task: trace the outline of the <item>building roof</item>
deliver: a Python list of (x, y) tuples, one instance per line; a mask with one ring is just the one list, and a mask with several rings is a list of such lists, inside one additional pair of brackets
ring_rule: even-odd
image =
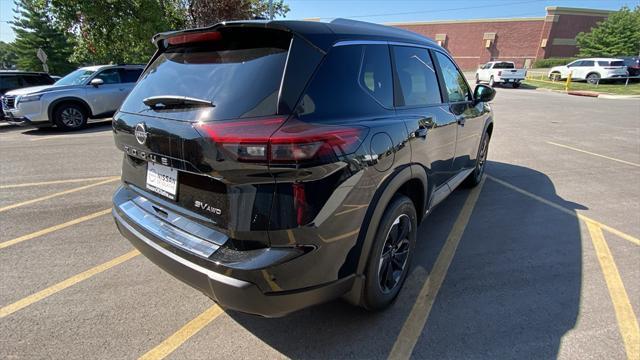
[[(513, 18), (483, 18), (475, 19), (453, 20), (418, 21), (408, 22), (395, 22), (385, 23), (385, 25), (393, 26), (414, 25), (448, 24), (463, 23), (473, 23), (496, 22), (513, 22), (536, 21), (544, 21), (546, 17), (523, 17), (521, 18), (515, 17)], [(550, 6), (545, 8), (548, 15), (571, 15), (594, 16), (607, 16), (616, 11), (584, 8)]]

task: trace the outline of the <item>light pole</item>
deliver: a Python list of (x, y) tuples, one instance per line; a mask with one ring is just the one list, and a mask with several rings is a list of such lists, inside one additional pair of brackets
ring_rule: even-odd
[(274, 16), (273, 9), (273, 0), (269, 0), (269, 20), (273, 20)]

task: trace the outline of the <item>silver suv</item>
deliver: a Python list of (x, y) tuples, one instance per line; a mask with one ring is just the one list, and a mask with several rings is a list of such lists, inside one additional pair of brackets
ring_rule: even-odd
[(115, 113), (134, 86), (144, 67), (143, 65), (103, 65), (80, 68), (67, 75), (51, 85), (30, 87), (9, 91), (2, 98), (2, 107), (9, 122), (18, 125), (32, 125), (37, 126), (55, 125), (64, 130), (75, 130), (85, 126), (89, 118), (106, 118)]

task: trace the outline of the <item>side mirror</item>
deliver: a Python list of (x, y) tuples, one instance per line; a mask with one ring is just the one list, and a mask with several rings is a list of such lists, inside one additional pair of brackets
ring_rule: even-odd
[(90, 85), (91, 85), (97, 88), (99, 86), (104, 84), (104, 82), (103, 80), (98, 78), (95, 78), (90, 81)]
[(494, 99), (496, 93), (494, 89), (488, 86), (480, 84), (479, 84), (475, 87), (474, 94), (474, 101), (479, 102), (489, 102)]

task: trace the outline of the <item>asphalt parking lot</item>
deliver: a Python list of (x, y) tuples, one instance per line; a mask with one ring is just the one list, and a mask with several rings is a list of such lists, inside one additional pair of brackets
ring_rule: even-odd
[(607, 100), (520, 89), (499, 89), (493, 105), (496, 117), (485, 182), (474, 190), (456, 190), (421, 226), (412, 270), (398, 301), (387, 311), (371, 314), (338, 300), (275, 320), (222, 311), (207, 298), (171, 277), (136, 252), (118, 232), (109, 213), (111, 195), (119, 183), (121, 154), (113, 146), (110, 124), (95, 124), (78, 133), (0, 127), (0, 358), (126, 359), (142, 357), (153, 359), (313, 358), (318, 359), (357, 358), (499, 358), (640, 359), (640, 334), (637, 317), (640, 308), (640, 100)]

